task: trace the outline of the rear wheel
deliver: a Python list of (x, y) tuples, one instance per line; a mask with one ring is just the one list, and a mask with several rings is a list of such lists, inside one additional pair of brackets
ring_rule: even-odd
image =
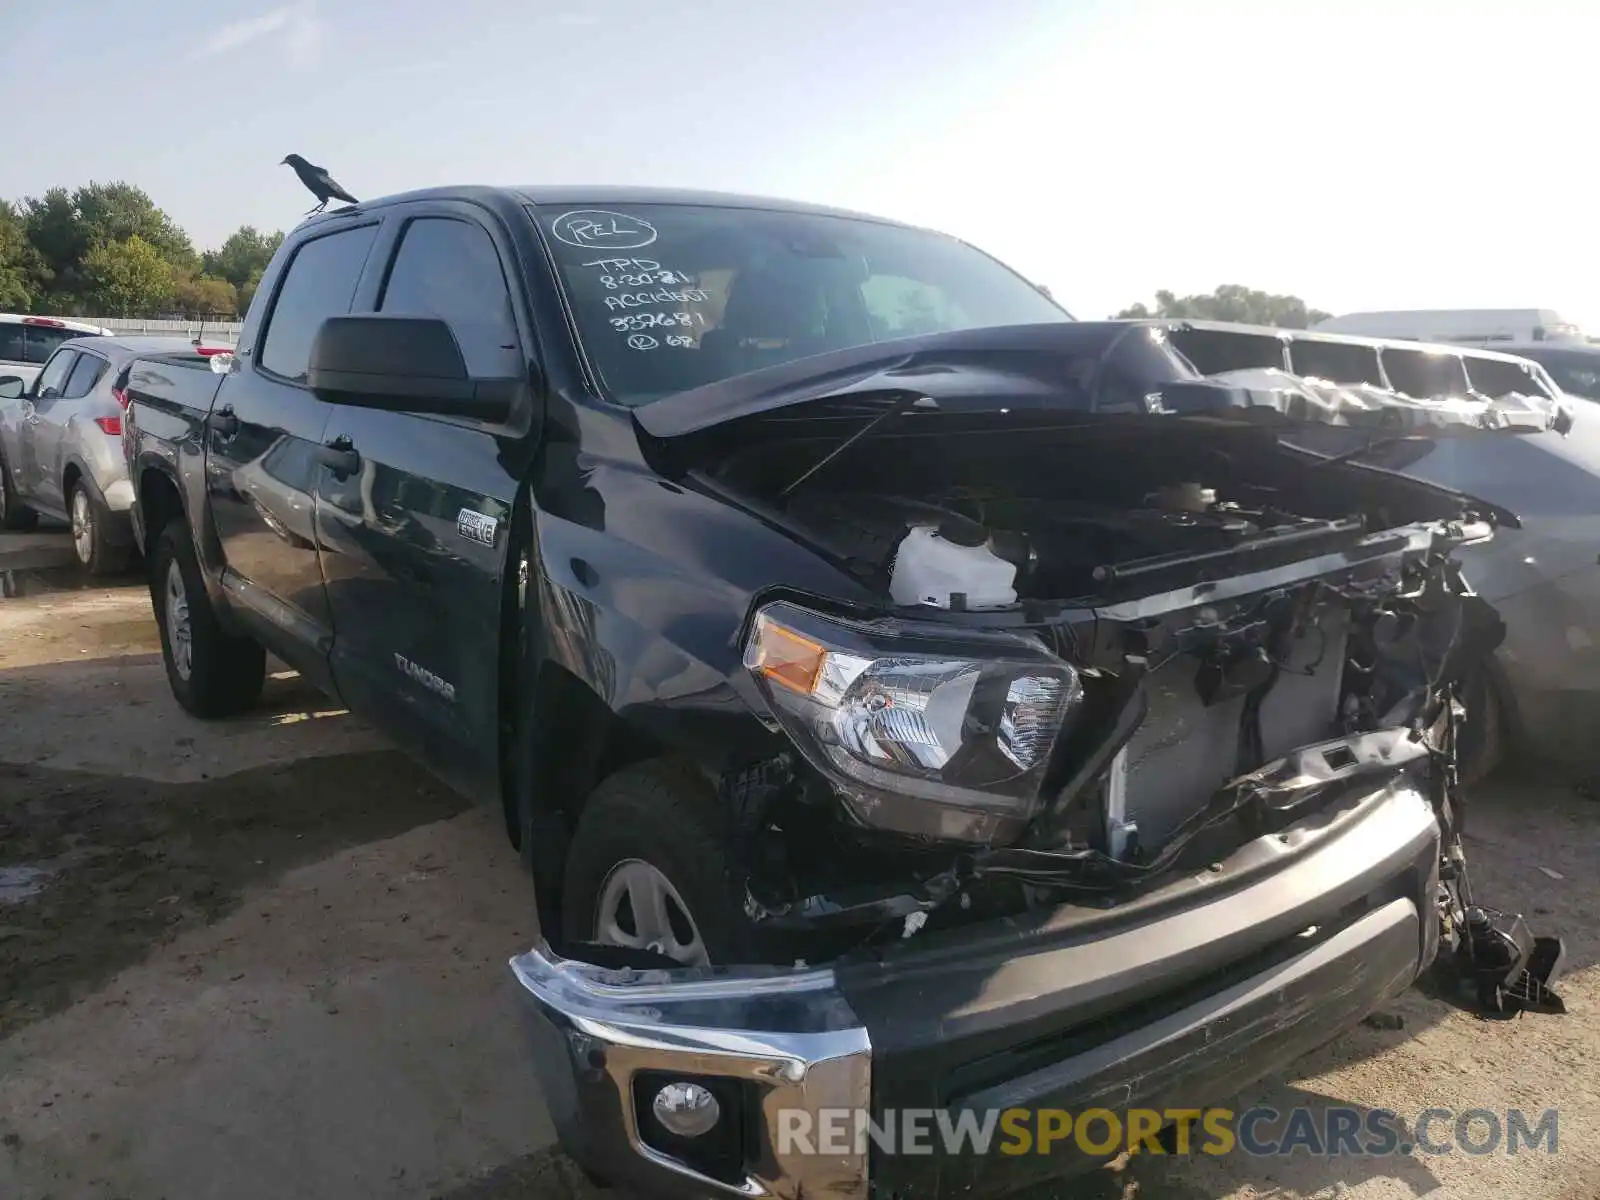
[(93, 576), (112, 574), (126, 569), (129, 559), (128, 549), (113, 543), (109, 537), (109, 518), (104, 509), (94, 500), (81, 478), (70, 485), (68, 507), (74, 553), (80, 565)]
[(14, 489), (9, 469), (3, 457), (0, 457), (0, 529), (14, 531), (24, 531), (33, 529), (37, 522), (37, 515), (20, 501)]
[(159, 536), (150, 562), (152, 595), (169, 683), (176, 699), (190, 714), (207, 719), (231, 716), (250, 708), (259, 696), (265, 678), (265, 652), (259, 644), (248, 638), (229, 634), (221, 627), (206, 591), (187, 524), (179, 518), (166, 525)]
[(686, 766), (659, 760), (627, 767), (599, 784), (585, 805), (569, 851), (562, 902), (564, 931), (568, 942), (589, 942), (663, 956), (685, 966), (742, 962), (750, 947), (750, 928), (732, 884), (725, 827), (714, 791)]

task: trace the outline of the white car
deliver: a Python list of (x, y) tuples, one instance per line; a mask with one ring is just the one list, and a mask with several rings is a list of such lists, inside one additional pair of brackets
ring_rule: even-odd
[(110, 336), (113, 331), (81, 321), (56, 317), (0, 313), (0, 375), (17, 377), (30, 384), (57, 348), (65, 341), (88, 336)]

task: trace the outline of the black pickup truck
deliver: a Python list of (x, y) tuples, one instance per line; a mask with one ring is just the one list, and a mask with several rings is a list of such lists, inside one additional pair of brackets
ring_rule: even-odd
[(1340, 1032), (1445, 956), (1469, 956), (1490, 1004), (1544, 1002), (1552, 948), (1516, 920), (1471, 908), (1458, 835), (1454, 679), (1495, 643), (1498, 619), (1461, 581), (1449, 552), (1512, 517), (1457, 493), (1280, 440), (1308, 421), (1372, 428), (1374, 438), (1505, 435), (1496, 407), (1318, 390), (1281, 371), (1234, 384), (1206, 379), (1150, 324), (1076, 322), (1040, 289), (956, 239), (852, 213), (735, 197), (635, 189), (442, 189), (360, 204), (309, 221), (288, 237), (263, 278), (232, 359), (148, 358), (132, 368), (125, 442), (168, 675), (186, 710), (220, 718), (252, 704), (269, 650), (418, 755), (449, 782), (498, 809), (531, 870), (542, 940), (511, 964), (541, 1049), (537, 1062), (563, 1143), (593, 1173), (662, 1192), (791, 1197), (958, 1194), (1088, 1165), (1089, 1158), (899, 1155), (858, 1137), (841, 1153), (810, 1153), (780, 1128), (783, 1111), (1173, 1106), (1213, 1102)]

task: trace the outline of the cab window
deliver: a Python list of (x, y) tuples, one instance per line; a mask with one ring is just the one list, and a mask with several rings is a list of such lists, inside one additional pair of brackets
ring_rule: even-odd
[(492, 237), (481, 226), (457, 219), (424, 217), (412, 220), (405, 228), (379, 302), (379, 312), (440, 318), (450, 326), (462, 351), (469, 376), (476, 378), (510, 379), (522, 374), (521, 357), (509, 290)]

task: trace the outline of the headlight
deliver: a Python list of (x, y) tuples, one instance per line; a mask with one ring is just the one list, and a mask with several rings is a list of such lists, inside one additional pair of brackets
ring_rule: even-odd
[(807, 758), (832, 781), (856, 817), (866, 824), (910, 834), (972, 842), (989, 842), (1015, 836), (1037, 812), (1042, 784), (1058, 737), (1084, 698), (1078, 671), (1030, 641), (1010, 635), (955, 634), (895, 623), (851, 623), (821, 616), (787, 603), (774, 603), (759, 610), (743, 659), (764, 690), (773, 712)]

